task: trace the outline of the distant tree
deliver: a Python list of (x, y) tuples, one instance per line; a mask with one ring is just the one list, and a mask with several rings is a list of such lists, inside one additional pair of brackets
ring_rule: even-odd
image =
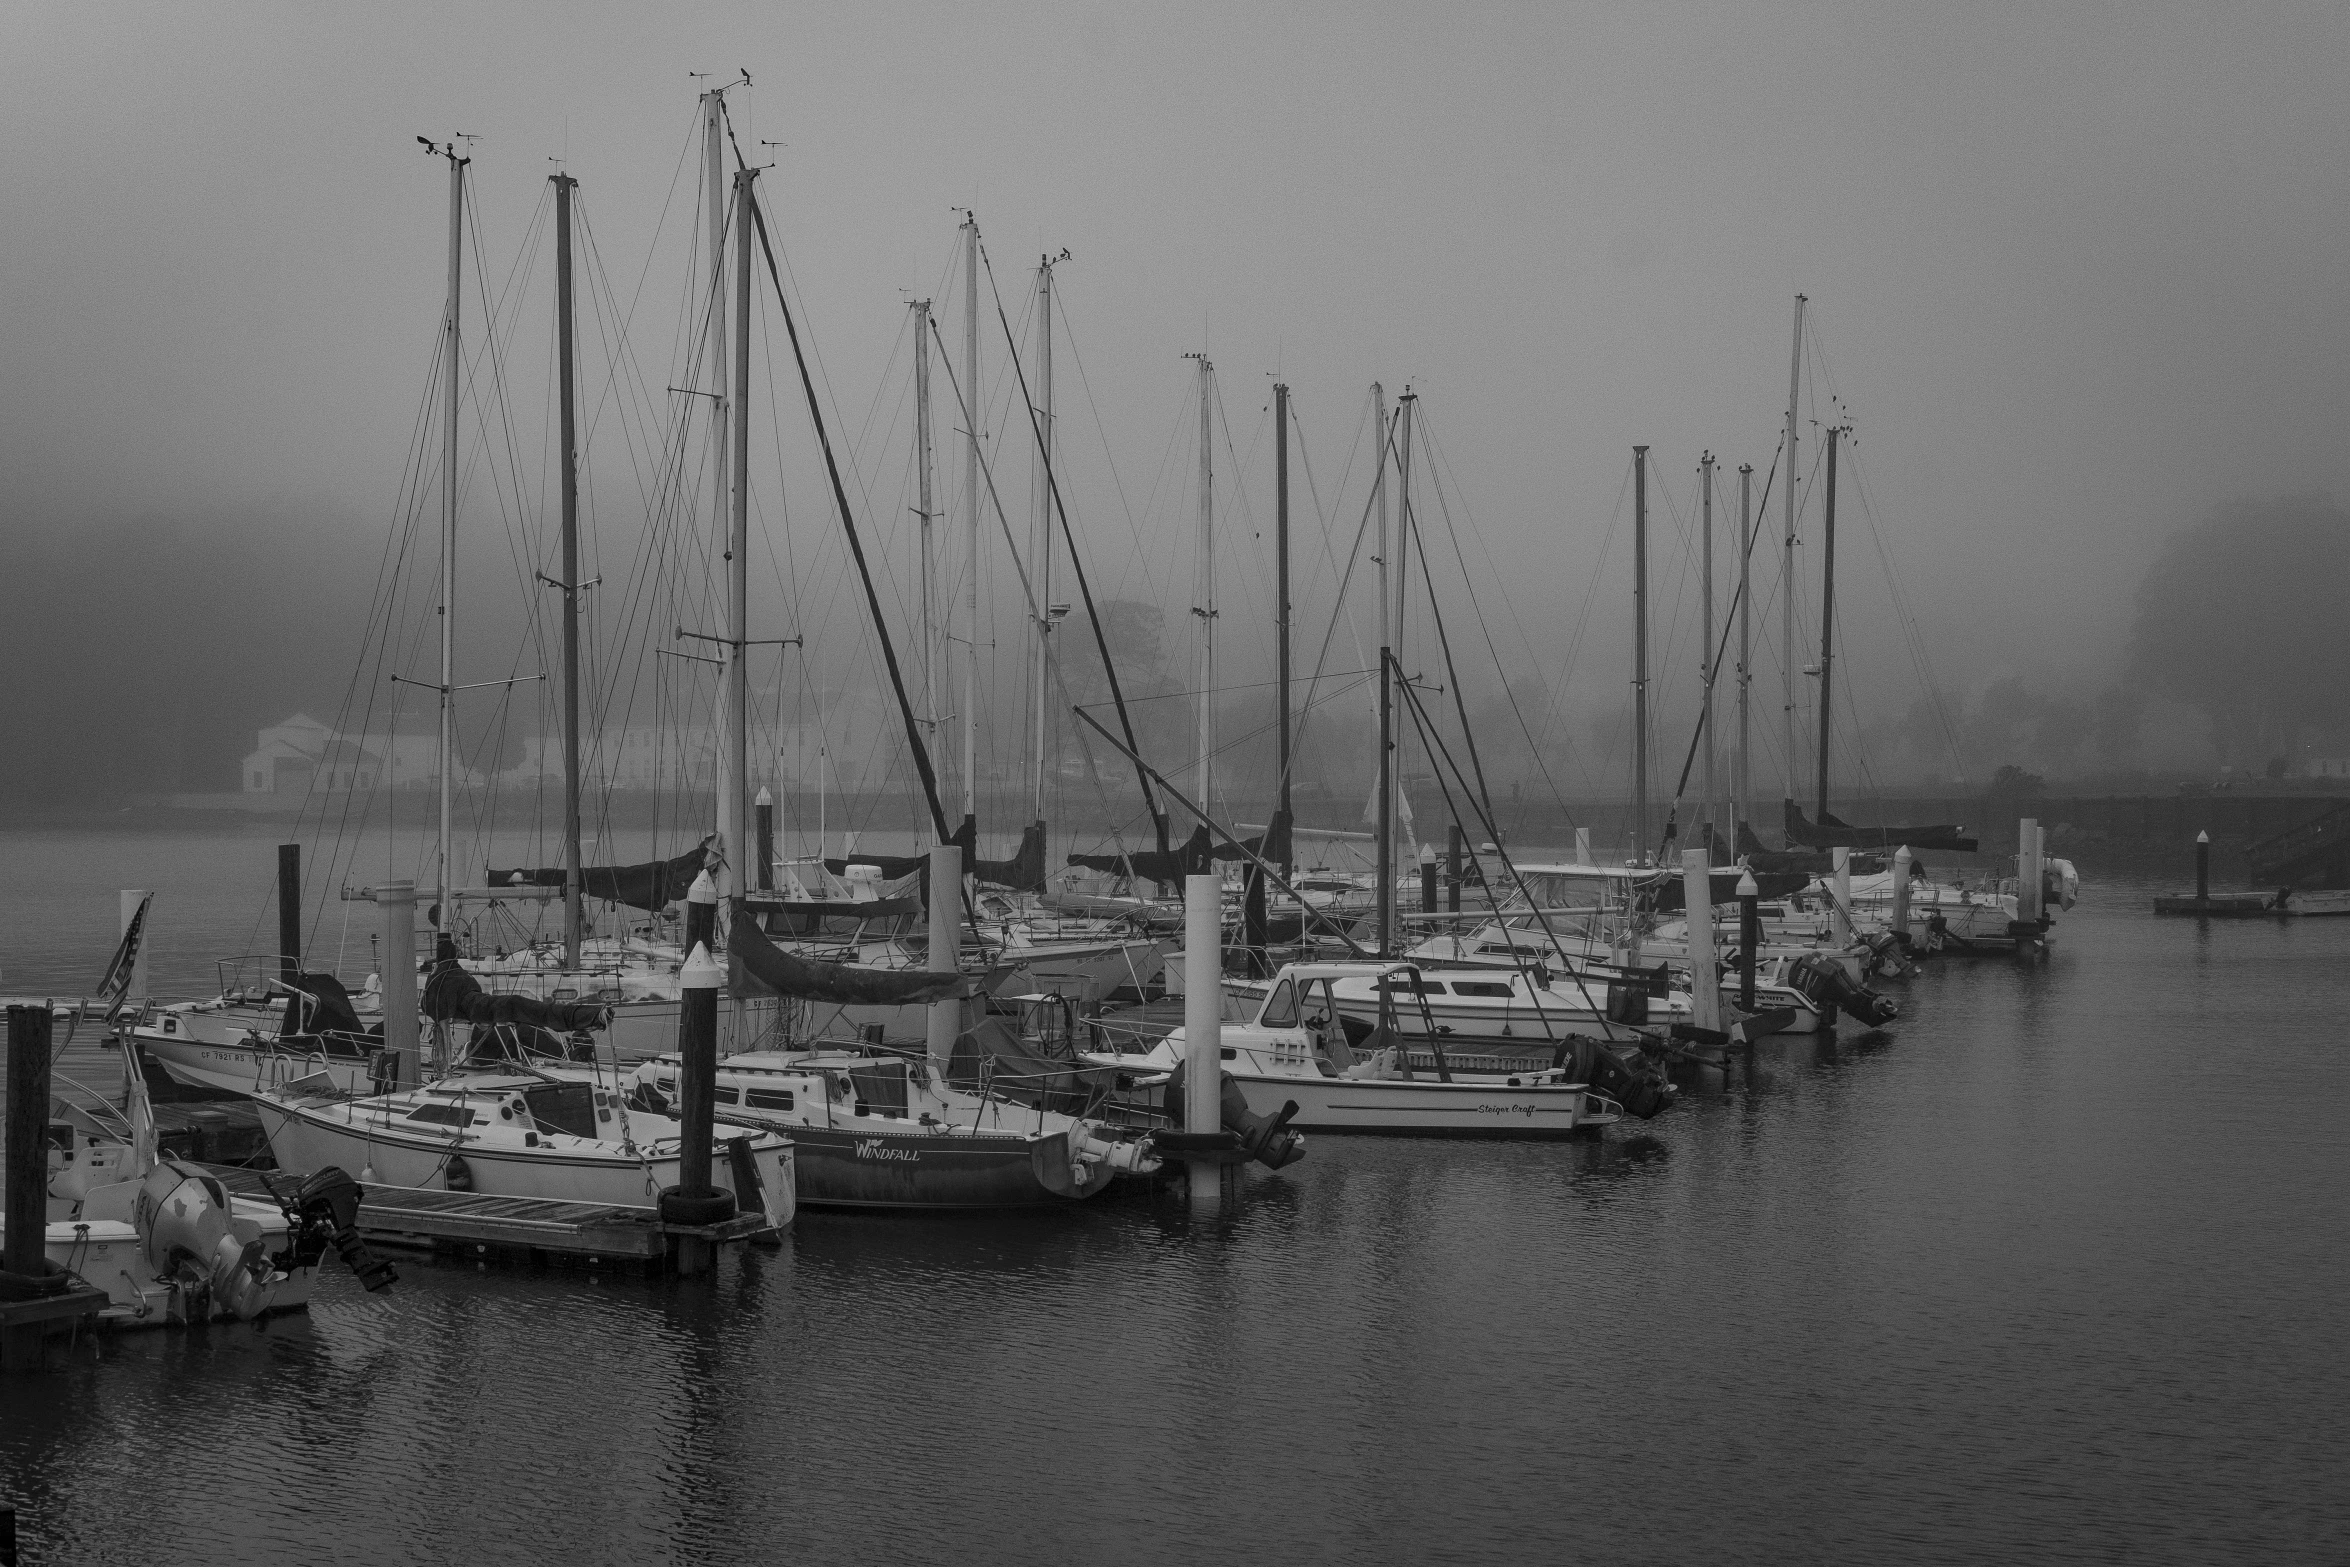
[(2131, 644), (2131, 673), (2145, 690), (2198, 709), (2208, 717), (2224, 760), (2240, 740), (2249, 744), (2305, 726), (2340, 728), (2350, 719), (2350, 639), (2340, 635), (2342, 605), (2350, 599), (2350, 514), (2324, 495), (2229, 503), (2170, 541), (2148, 568), (2139, 588)]
[(2046, 781), (2043, 777), (2013, 764), (2005, 764), (1998, 768), (1992, 779), (1989, 792), (1993, 798), (2012, 798), (2039, 794), (2045, 789)]

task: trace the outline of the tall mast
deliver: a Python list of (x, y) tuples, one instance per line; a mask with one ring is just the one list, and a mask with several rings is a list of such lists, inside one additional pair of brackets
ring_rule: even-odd
[[(449, 855), (452, 832), (453, 784), (456, 747), (454, 716), (453, 639), (458, 503), (458, 402), (460, 382), (460, 326), (464, 172), (469, 160), (458, 155), (454, 139), (443, 152), (450, 166), (447, 289), (444, 326), (443, 533), (440, 627), (438, 835), (436, 853), (437, 929), (445, 935), (455, 930), (450, 907)], [(407, 955), (386, 954), (385, 962), (406, 961)]]
[(581, 964), (582, 916), (581, 754), (578, 602), (580, 578), (578, 516), (573, 267), (572, 192), (577, 182), (565, 173), (551, 176), (557, 194), (557, 312), (562, 539), (563, 665), (562, 717), (565, 751), (564, 794), (564, 940), (566, 970), (577, 970)]
[(1212, 812), (1213, 765), (1216, 740), (1215, 711), (1216, 678), (1215, 647), (1216, 620), (1212, 443), (1213, 365), (1204, 354), (1196, 356), (1199, 367), (1199, 510), (1198, 565), (1200, 604), (1193, 612), (1201, 619), (1202, 631), (1198, 720), (1198, 784), (1201, 809)]
[[(1398, 492), (1394, 540), (1395, 561), (1389, 579), (1392, 604), (1390, 619), (1392, 678), (1399, 691), (1405, 679), (1401, 659), (1406, 628), (1406, 586), (1409, 562), (1413, 552), (1415, 521), (1411, 491), (1411, 466), (1416, 395), (1408, 386), (1398, 400), (1399, 430), (1396, 449)], [(1391, 870), (1405, 873), (1410, 845), (1405, 839), (1404, 728), (1390, 726), (1394, 760), (1388, 779), (1395, 800), (1388, 834), (1402, 858), (1391, 864)], [(1397, 896), (1391, 875), (1389, 890), (1391, 898)], [(1399, 918), (1396, 931), (1401, 935)]]
[(1648, 672), (1647, 543), (1646, 446), (1635, 446), (1635, 662), (1634, 691), (1634, 811), (1635, 863), (1645, 865), (1648, 859)]
[[(705, 198), (709, 277), (705, 323), (704, 363), (710, 405), (711, 498), (714, 533), (730, 542), (732, 528), (723, 511), (729, 486), (727, 406), (731, 390), (726, 338), (725, 259), (726, 186), (723, 177), (723, 91), (715, 88), (701, 95), (704, 114)], [(716, 874), (722, 899), (735, 885), (732, 867), (744, 858), (745, 836), (735, 780), (747, 765), (734, 749), (734, 682), (742, 657), (740, 624), (733, 618), (733, 554), (730, 543), (720, 552), (728, 557), (728, 618), (723, 629), (717, 730), (719, 755), (714, 787), (717, 823), (724, 858)]]
[(1822, 614), (1817, 725), (1818, 737), (1817, 798), (1818, 819), (1824, 821), (1828, 807), (1830, 756), (1834, 602), (1836, 482), (1840, 429), (1832, 424), (1828, 432), (1826, 497), (1823, 530), (1823, 567)]
[(1395, 770), (1392, 742), (1392, 653), (1394, 637), (1390, 621), (1389, 570), (1393, 554), (1386, 486), (1386, 475), (1390, 444), (1383, 385), (1373, 383), (1377, 458), (1373, 484), (1378, 516), (1378, 586), (1379, 656), (1377, 718), (1376, 833), (1378, 956), (1392, 955), (1395, 917), (1392, 780)]
[[(1276, 515), (1275, 519), (1277, 671), (1276, 738), (1277, 796), (1274, 810), (1285, 817), (1291, 800), (1291, 667), (1292, 609), (1290, 601), (1288, 429), (1289, 387), (1284, 383), (1275, 384), (1276, 463)], [(1286, 853), (1280, 865), (1285, 877), (1290, 869)]]
[(967, 214), (964, 225), (966, 289), (965, 310), (966, 408), (965, 493), (967, 498), (965, 581), (965, 662), (963, 693), (963, 758), (964, 810), (966, 820), (976, 821), (976, 762), (979, 539), (981, 506), (978, 416), (983, 405), (979, 385), (978, 231), (974, 214)]
[(1716, 814), (1716, 741), (1714, 727), (1714, 690), (1716, 674), (1714, 626), (1713, 487), (1714, 458), (1709, 450), (1701, 457), (1701, 568), (1702, 580), (1701, 706), (1700, 725), (1703, 748), (1703, 806), (1700, 816), (1705, 832), (1705, 846), (1711, 866)]
[(1031, 559), (1035, 562), (1035, 585), (1038, 596), (1033, 685), (1035, 730), (1030, 821), (1043, 819), (1049, 706), (1048, 687), (1048, 639), (1052, 630), (1051, 583), (1052, 542), (1051, 511), (1051, 464), (1054, 427), (1052, 313), (1053, 261), (1047, 256), (1040, 261), (1038, 284), (1038, 425), (1035, 529), (1032, 535)]
[[(731, 510), (727, 559), (728, 600), (725, 723), (730, 767), (720, 778), (728, 810), (724, 841), (730, 866), (746, 866), (751, 852), (746, 830), (749, 821), (747, 532), (749, 377), (749, 344), (753, 225), (750, 214), (756, 170), (744, 169), (734, 175), (736, 245), (735, 318)], [(721, 892), (738, 892), (756, 883), (734, 870)]]
[(1733, 834), (1730, 847), (1734, 858), (1751, 814), (1750, 714), (1751, 658), (1751, 548), (1753, 540), (1751, 496), (1751, 464), (1740, 465), (1739, 586), (1738, 590), (1739, 646), (1737, 665), (1737, 729), (1733, 771)]
[(1798, 673), (1795, 661), (1793, 592), (1795, 580), (1796, 516), (1798, 429), (1798, 408), (1805, 295), (1796, 296), (1784, 449), (1786, 483), (1783, 488), (1784, 528), (1781, 595), (1785, 802), (1793, 804), (1799, 758), (1796, 743), (1796, 683)]
[(930, 300), (913, 301), (915, 352), (914, 369), (919, 539), (922, 689), (926, 726), (935, 737), (947, 660), (943, 636), (943, 613), (939, 602), (933, 471), (932, 405), (930, 383)]

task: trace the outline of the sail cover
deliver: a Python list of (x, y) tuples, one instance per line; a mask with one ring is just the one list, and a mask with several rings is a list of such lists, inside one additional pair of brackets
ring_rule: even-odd
[[(1020, 844), (1012, 859), (998, 861), (977, 859), (975, 851), (977, 829), (975, 818), (967, 816), (948, 842), (961, 849), (966, 872), (981, 882), (1021, 891), (1041, 891), (1045, 884), (1045, 824), (1040, 820), (1024, 828)], [(853, 854), (823, 861), (828, 871), (837, 876), (845, 875), (851, 864), (875, 867), (882, 881), (893, 881), (912, 876), (927, 877), (928, 855), (890, 856), (874, 854)]]
[(1977, 839), (1962, 836), (1963, 827), (1952, 824), (1916, 826), (1855, 827), (1823, 811), (1819, 824), (1812, 823), (1793, 801), (1784, 802), (1786, 840), (1791, 849), (1797, 846), (1818, 849), (1839, 847), (1864, 848), (1888, 854), (1905, 844), (1915, 850), (1972, 853), (1977, 852)]
[[(584, 897), (655, 911), (684, 897), (696, 876), (703, 870), (717, 835), (712, 833), (692, 850), (671, 859), (624, 866), (589, 866), (583, 874), (582, 887)], [(566, 876), (563, 867), (486, 869), (486, 882), (491, 887), (514, 886), (562, 887)]]
[(973, 981), (959, 973), (890, 970), (804, 959), (780, 950), (758, 927), (740, 899), (735, 899), (727, 943), (738, 976), (754, 990), (784, 997), (844, 1005), (908, 1005), (972, 995)]
[(1199, 825), (1184, 844), (1163, 854), (1156, 851), (1145, 851), (1121, 855), (1068, 855), (1068, 864), (1082, 868), (1125, 875), (1131, 879), (1159, 882), (1178, 882), (1188, 875), (1210, 873), (1213, 869), (1213, 852), (1209, 832), (1205, 825)]

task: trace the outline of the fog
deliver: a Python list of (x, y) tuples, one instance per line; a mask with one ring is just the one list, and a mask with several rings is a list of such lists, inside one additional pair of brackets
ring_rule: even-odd
[[(1212, 358), (1225, 739), (1261, 723), (1270, 665), (1271, 385), (1294, 389), (1300, 446), (1292, 476), (1301, 670), (1358, 671), (1375, 632), (1364, 564), (1337, 629), (1335, 590), (1367, 498), (1369, 383), (1419, 394), (1418, 514), (1467, 705), (1504, 774), (1578, 798), (1622, 792), (1628, 779), (1632, 447), (1650, 448), (1657, 771), (1668, 785), (1688, 743), (1699, 659), (1693, 546), (1700, 453), (1715, 453), (1722, 601), (1740, 463), (1761, 487), (1780, 450), (1795, 294), (1806, 296), (1797, 666), (1817, 656), (1821, 431), (1843, 422), (1836, 670), (1852, 785), (1974, 787), (2000, 764), (2064, 775), (2256, 766), (2334, 721), (2253, 660), (2217, 695), (2149, 656), (2140, 592), (2174, 540), (2277, 574), (2225, 544), (2263, 506), (2302, 507), (2274, 539), (2327, 537), (2338, 437), (2349, 423), (2350, 132), (2336, 101), (2350, 18), (2341, 8), (1757, 6), (1639, 7), (757, 7), (53, 8), (15, 12), (0, 160), (11, 204), (0, 282), (0, 531), (10, 806), (232, 789), (255, 728), (291, 713), (389, 715), (389, 673), (431, 680), (433, 353), (444, 291), (446, 172), (415, 140), (468, 133), (480, 263), (501, 346), (468, 367), (460, 680), (545, 670), (553, 492), (546, 187), (557, 162), (580, 180), (596, 276), (582, 314), (594, 671), (607, 721), (645, 722), (695, 691), (668, 620), (715, 629), (699, 435), (670, 448), (693, 504), (665, 501), (660, 453), (690, 374), (695, 71), (752, 78), (728, 96), (738, 146), (754, 162), (888, 615), (904, 640), (916, 613), (907, 300), (935, 296), (960, 374), (959, 208), (974, 209), (1025, 356), (1038, 257), (1058, 254), (1057, 468), (1096, 597), (1157, 608), (1161, 659), (1134, 679), (1163, 694), (1196, 686), (1197, 368)], [(760, 674), (771, 724), (881, 688), (872, 639), (771, 297), (756, 323), (753, 635), (808, 637)], [(981, 577), (987, 759), (1011, 770), (1024, 752), (1019, 583), (992, 510)], [(990, 297), (983, 313), (983, 420), (1006, 525), (1026, 547), (1036, 467)], [(1755, 564), (1757, 793), (1780, 787), (1777, 489)], [(551, 711), (541, 686), (468, 700), (469, 745), (509, 764)], [(964, 501), (954, 392), (938, 372), (940, 505), (959, 556)], [(1319, 710), (1325, 786), (1345, 793), (1359, 693)], [(903, 768), (888, 742), (840, 759), (847, 788)], [(1159, 717), (1153, 760), (1182, 765), (1192, 719)], [(1445, 681), (1426, 619), (1405, 634), (1408, 665)], [(1068, 695), (1101, 694), (1073, 656)]]

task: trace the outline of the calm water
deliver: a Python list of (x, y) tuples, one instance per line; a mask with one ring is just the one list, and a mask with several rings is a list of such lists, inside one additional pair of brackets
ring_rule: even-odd
[[(1113, 1199), (1043, 1215), (980, 1220), (805, 1215), (782, 1251), (737, 1256), (699, 1283), (415, 1264), (380, 1298), (329, 1272), (307, 1320), (107, 1339), (58, 1372), (0, 1384), (0, 1489), (22, 1507), (30, 1561), (1406, 1561), (2342, 1560), (2350, 1556), (2350, 1379), (2342, 1249), (2350, 1214), (2350, 920), (2211, 925), (2152, 920), (2149, 885), (2102, 879), (2097, 870), (2045, 964), (1942, 964), (1906, 986), (1906, 1017), (1889, 1034), (1771, 1046), (1753, 1074), (1689, 1083), (1681, 1106), (1592, 1145), (1549, 1147), (1314, 1139), (1306, 1162), (1252, 1182), (1236, 1219), (1195, 1229), (1175, 1204)], [(0, 989), (80, 989), (111, 946), (118, 885), (158, 885), (157, 989), (202, 984), (214, 951), (266, 920), (268, 836), (1, 834)]]

